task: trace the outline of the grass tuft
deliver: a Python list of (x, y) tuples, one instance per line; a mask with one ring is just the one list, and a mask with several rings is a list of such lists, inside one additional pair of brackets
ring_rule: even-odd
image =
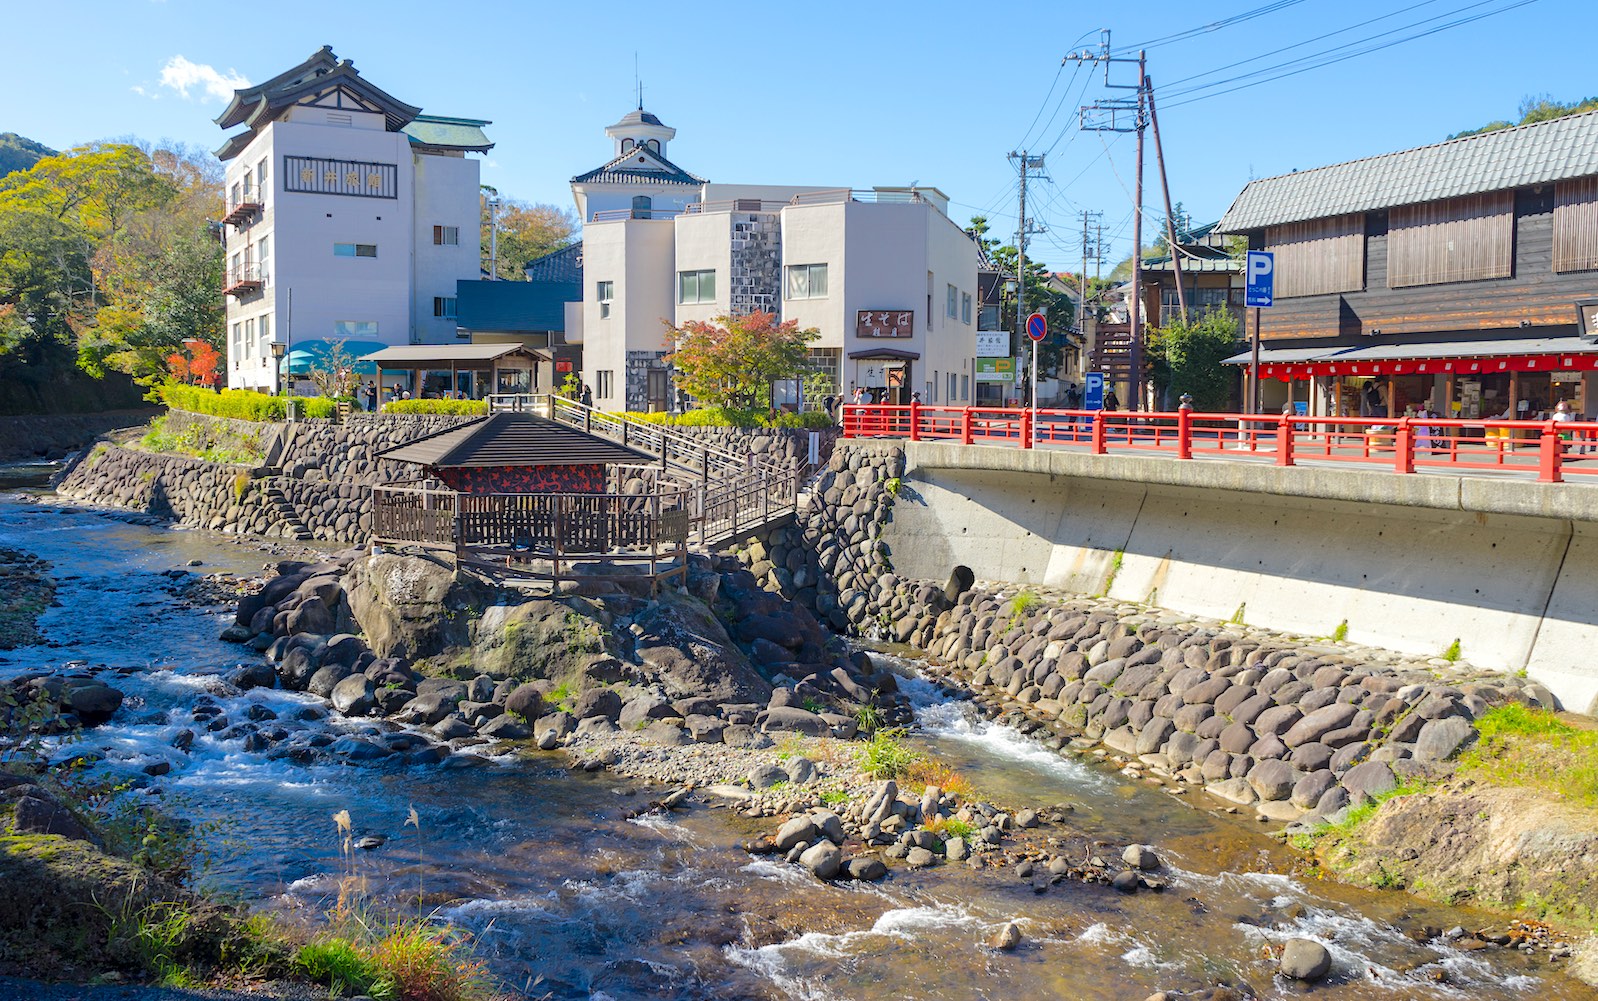
[(1490, 709), (1474, 722), (1481, 739), (1459, 758), (1459, 772), (1496, 784), (1536, 790), (1583, 809), (1598, 811), (1598, 731), (1580, 729), (1565, 722), (1552, 712), (1513, 703)]
[(1455, 663), (1459, 661), (1462, 655), (1460, 639), (1456, 638), (1441, 654), (1442, 658), (1450, 663)]
[(901, 742), (907, 731), (903, 728), (878, 729), (862, 746), (859, 752), (859, 761), (862, 772), (879, 779), (898, 778), (906, 776), (911, 767), (922, 760), (922, 756)]
[(1331, 634), (1331, 641), (1339, 643), (1344, 642), (1347, 638), (1349, 630), (1349, 625), (1346, 619), (1338, 624)]

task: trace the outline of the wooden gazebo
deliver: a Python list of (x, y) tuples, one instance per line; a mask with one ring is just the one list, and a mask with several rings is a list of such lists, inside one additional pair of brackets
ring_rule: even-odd
[(386, 450), (379, 457), (420, 466), (421, 476), (374, 487), (373, 541), (388, 546), (410, 545), (450, 551), (457, 566), (554, 581), (577, 578), (647, 576), (652, 583), (678, 575), (685, 578), (691, 491), (667, 476), (657, 457), (530, 413), (502, 412)]

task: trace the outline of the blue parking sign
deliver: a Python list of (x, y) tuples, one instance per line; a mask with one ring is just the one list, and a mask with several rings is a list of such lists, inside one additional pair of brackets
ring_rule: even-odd
[(1273, 307), (1274, 291), (1274, 256), (1271, 252), (1248, 251), (1246, 255), (1246, 275), (1245, 306), (1250, 307)]
[(1089, 372), (1084, 374), (1084, 390), (1083, 409), (1090, 410), (1102, 410), (1104, 406), (1104, 374), (1100, 372)]

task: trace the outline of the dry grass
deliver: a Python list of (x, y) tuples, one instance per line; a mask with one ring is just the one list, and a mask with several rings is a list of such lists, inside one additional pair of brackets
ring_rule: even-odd
[(975, 796), (975, 789), (971, 782), (960, 773), (948, 765), (937, 760), (925, 758), (910, 765), (905, 773), (905, 781), (925, 786), (936, 785), (943, 791), (962, 799), (969, 799)]

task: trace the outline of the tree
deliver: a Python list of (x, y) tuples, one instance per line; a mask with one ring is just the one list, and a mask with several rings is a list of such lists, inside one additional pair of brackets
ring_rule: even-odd
[[(1040, 374), (1057, 373), (1063, 361), (1070, 331), (1076, 326), (1076, 308), (1071, 294), (1042, 262), (1028, 257), (1026, 269), (1026, 306), (1028, 313), (1042, 311), (1046, 317), (1048, 334), (1039, 346)], [(1020, 259), (1017, 249), (986, 236), (989, 227), (986, 217), (976, 216), (971, 219), (970, 232), (987, 250), (987, 254), (1003, 274), (1014, 276)], [(1001, 293), (1000, 311), (1002, 328), (1009, 331), (1017, 331), (1016, 298), (1014, 291), (1006, 290)], [(1016, 345), (1018, 349), (1025, 349), (1025, 357), (1030, 360), (1030, 349), (1025, 343)]]
[(1169, 408), (1181, 393), (1193, 395), (1195, 409), (1208, 412), (1224, 412), (1232, 401), (1236, 382), (1235, 370), (1223, 365), (1222, 360), (1236, 353), (1240, 343), (1237, 317), (1230, 309), (1216, 308), (1148, 331), (1145, 351), (1151, 366), (1157, 396), (1163, 400), (1162, 407)]
[(329, 342), (325, 356), (310, 368), (308, 376), (321, 396), (339, 398), (352, 396), (358, 380), (355, 370), (358, 358), (348, 350), (343, 339)]
[[(573, 212), (548, 204), (534, 204), (501, 198), (498, 213), (498, 261), (492, 262), (494, 272), (503, 280), (526, 281), (525, 266), (529, 261), (566, 247), (572, 243), (577, 224)], [(496, 189), (485, 185), (480, 196), (481, 214), (481, 253), (485, 268), (489, 267), (493, 241), (491, 237), (491, 214), (488, 205), (489, 198), (498, 196)]]
[(666, 359), (676, 370), (677, 385), (698, 399), (736, 407), (771, 406), (771, 382), (800, 377), (806, 369), (807, 346), (821, 335), (817, 329), (800, 329), (795, 320), (777, 323), (774, 314), (756, 311), (743, 315), (720, 315), (710, 322), (691, 321), (679, 327), (666, 324), (674, 350)]
[(1598, 97), (1590, 97), (1568, 103), (1557, 102), (1548, 94), (1526, 96), (1518, 107), (1518, 121), (1500, 120), (1447, 136), (1450, 140), (1548, 120), (1559, 117), (1598, 109)]

